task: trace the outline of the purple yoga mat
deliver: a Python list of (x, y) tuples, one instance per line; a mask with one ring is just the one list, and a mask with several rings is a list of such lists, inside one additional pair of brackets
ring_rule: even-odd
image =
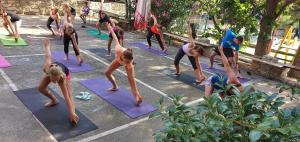
[(12, 66), (11, 65), (1, 54), (0, 56), (0, 68), (4, 68)]
[(69, 55), (69, 60), (67, 61), (64, 60), (64, 56), (65, 56), (64, 52), (56, 51), (52, 51), (52, 58), (56, 61), (61, 63), (68, 67), (68, 70), (69, 68), (70, 72), (75, 73), (82, 72), (91, 71), (95, 70), (95, 68), (89, 64), (87, 64), (83, 63), (80, 67), (77, 61), (75, 56), (73, 55)]
[(133, 46), (141, 48), (151, 53), (156, 54), (154, 55), (164, 56), (169, 55), (167, 53), (163, 52), (157, 48), (151, 47), (153, 48), (148, 48), (148, 45), (145, 44), (141, 42), (132, 42), (128, 44), (131, 46)]
[[(216, 73), (220, 74), (225, 75), (226, 73), (224, 70), (215, 68), (208, 68), (210, 67), (206, 64), (202, 63), (201, 64), (202, 69), (212, 73)], [(247, 82), (251, 80), (247, 78), (239, 78), (239, 80), (242, 84)]]
[(135, 103), (134, 99), (131, 93), (122, 87), (120, 87), (118, 91), (114, 92), (110, 92), (106, 90), (111, 87), (111, 83), (106, 79), (104, 78), (98, 77), (93, 79), (87, 80), (81, 80), (80, 83), (100, 97), (108, 102), (131, 118), (133, 119), (152, 112), (156, 110), (158, 108), (144, 101), (142, 103), (138, 108), (135, 104)]

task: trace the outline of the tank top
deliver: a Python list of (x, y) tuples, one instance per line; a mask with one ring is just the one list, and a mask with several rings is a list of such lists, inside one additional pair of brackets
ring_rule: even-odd
[(151, 31), (156, 34), (159, 34), (157, 25), (153, 25), (151, 28)]
[(69, 70), (66, 66), (61, 63), (57, 62), (52, 63), (55, 64), (59, 66), (65, 74), (67, 77), (69, 74)]
[(16, 14), (11, 12), (7, 12), (7, 15), (11, 17), (11, 22), (15, 22), (20, 20), (21, 18)]
[(72, 7), (70, 7), (71, 11), (70, 9), (71, 13), (76, 13), (76, 10)]
[(184, 53), (189, 56), (192, 56), (190, 52), (191, 48), (189, 48), (189, 43), (188, 43), (184, 45), (183, 44), (182, 50), (183, 48)]

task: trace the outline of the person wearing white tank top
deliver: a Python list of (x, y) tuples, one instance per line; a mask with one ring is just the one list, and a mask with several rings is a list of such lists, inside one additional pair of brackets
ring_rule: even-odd
[(190, 22), (188, 21), (189, 43), (185, 44), (182, 48), (179, 49), (175, 58), (174, 63), (176, 69), (176, 73), (173, 73), (178, 76), (180, 75), (180, 69), (179, 65), (180, 61), (184, 56), (185, 55), (187, 55), (193, 67), (195, 75), (196, 75), (196, 84), (198, 85), (203, 81), (207, 78), (206, 77), (202, 71), (199, 58), (203, 52), (202, 48), (196, 46), (193, 40), (192, 33), (190, 25)]

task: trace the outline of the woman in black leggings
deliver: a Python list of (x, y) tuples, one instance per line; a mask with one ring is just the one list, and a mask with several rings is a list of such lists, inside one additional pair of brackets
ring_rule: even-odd
[(180, 69), (179, 65), (180, 61), (184, 56), (185, 55), (187, 55), (189, 59), (191, 64), (192, 64), (194, 71), (194, 72), (197, 78), (196, 81), (197, 86), (199, 84), (206, 79), (206, 77), (202, 71), (200, 64), (199, 56), (203, 53), (203, 49), (195, 45), (194, 41), (193, 40), (192, 33), (189, 21), (188, 23), (189, 37), (189, 43), (183, 45), (183, 47), (179, 49), (175, 58), (174, 64), (176, 69), (176, 71), (175, 75), (179, 76), (180, 74)]
[(78, 36), (76, 32), (71, 23), (67, 23), (64, 28), (64, 36), (63, 40), (64, 44), (65, 60), (68, 60), (69, 58), (69, 44), (71, 40), (73, 46), (73, 50), (74, 50), (78, 63), (79, 61), (79, 65), (81, 65), (83, 62), (83, 60), (81, 56), (80, 57), (80, 53), (78, 45)]
[(157, 40), (158, 40), (160, 46), (162, 51), (164, 52), (168, 50), (167, 49), (164, 42), (162, 31), (160, 28), (161, 28), (161, 24), (160, 26), (157, 22), (157, 20), (155, 16), (151, 14), (151, 16), (150, 16), (154, 21), (154, 23), (152, 27), (147, 29), (149, 30), (148, 31), (147, 40), (149, 48), (153, 47), (152, 46), (151, 41), (152, 36), (155, 35)]
[(59, 32), (60, 24), (60, 16), (58, 12), (58, 8), (57, 8), (52, 5), (50, 15), (47, 22), (47, 27), (52, 33), (52, 35), (55, 35), (55, 33), (51, 26), (51, 24), (55, 21), (57, 29)]

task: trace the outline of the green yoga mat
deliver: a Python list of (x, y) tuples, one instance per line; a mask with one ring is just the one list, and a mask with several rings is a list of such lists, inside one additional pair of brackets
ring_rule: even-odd
[(109, 39), (109, 35), (105, 33), (102, 32), (100, 36), (99, 34), (99, 31), (94, 29), (89, 29), (85, 31), (87, 32), (87, 33), (92, 36), (99, 38), (103, 40), (108, 40)]
[(20, 38), (19, 37), (18, 42), (15, 42), (15, 38), (12, 36), (5, 36), (1, 35), (0, 38), (1, 43), (5, 46), (26, 46), (28, 45), (24, 39)]

